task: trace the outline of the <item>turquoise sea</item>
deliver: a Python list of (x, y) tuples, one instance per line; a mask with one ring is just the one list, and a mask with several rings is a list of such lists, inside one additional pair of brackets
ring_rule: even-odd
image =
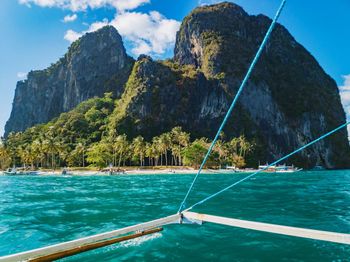
[[(0, 176), (0, 256), (27, 250), (95, 234), (158, 218), (175, 213), (193, 177), (193, 175), (167, 175), (66, 177), (58, 176), (14, 177)], [(81, 254), (61, 261), (248, 261), (350, 261), (350, 246), (277, 235), (211, 224), (199, 225), (167, 225), (162, 232), (149, 236)], [(291, 174), (261, 174), (197, 208), (193, 211), (235, 218), (346, 233), (350, 233), (350, 171), (321, 171), (319, 172), (302, 172)], [(199, 200), (245, 175), (225, 174), (201, 175), (190, 199), (190, 203)]]

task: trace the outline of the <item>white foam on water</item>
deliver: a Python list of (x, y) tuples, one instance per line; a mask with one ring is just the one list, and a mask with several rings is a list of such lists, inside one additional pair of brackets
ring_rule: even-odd
[(4, 227), (0, 227), (0, 235), (8, 231), (8, 229)]
[(133, 239), (122, 242), (118, 244), (111, 245), (105, 248), (104, 247), (104, 252), (107, 253), (111, 251), (113, 251), (120, 248), (124, 248), (135, 247), (139, 246), (148, 241), (149, 241), (162, 237), (162, 234), (158, 232), (150, 235), (147, 235)]
[(143, 244), (145, 242), (162, 237), (162, 234), (158, 232), (159, 233), (150, 234), (152, 235), (147, 235), (133, 239), (123, 242), (119, 245), (122, 247), (130, 247), (139, 246)]

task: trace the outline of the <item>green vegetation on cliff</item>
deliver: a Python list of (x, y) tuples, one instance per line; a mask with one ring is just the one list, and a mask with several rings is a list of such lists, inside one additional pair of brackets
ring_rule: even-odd
[(116, 124), (120, 122), (121, 120), (127, 116), (128, 105), (130, 104), (133, 98), (139, 94), (142, 90), (144, 86), (143, 85), (142, 78), (141, 80), (138, 76), (138, 71), (143, 61), (137, 61), (134, 65), (128, 80), (126, 84), (124, 92), (120, 99), (117, 100), (114, 114), (111, 117), (111, 129), (113, 130), (117, 128)]
[[(108, 131), (108, 120), (112, 113), (114, 104), (110, 94), (106, 94), (104, 98), (94, 98), (82, 103), (75, 109), (62, 115), (56, 119), (45, 125), (39, 125), (28, 129), (24, 132), (11, 133), (0, 147), (0, 168), (5, 169), (13, 165), (26, 167), (34, 169), (38, 168), (77, 167), (84, 167), (88, 165), (102, 168), (111, 164), (115, 166), (135, 165), (144, 166), (156, 166), (161, 165), (170, 166), (179, 166), (184, 165), (198, 167), (211, 142), (206, 138), (197, 139), (191, 142), (190, 134), (183, 131), (181, 127), (175, 127), (168, 132), (160, 134), (147, 141), (140, 135), (132, 139), (125, 134), (119, 134), (115, 131)], [(246, 165), (245, 159), (250, 157), (254, 150), (254, 145), (243, 136), (226, 141), (222, 135), (207, 165), (211, 167), (217, 167), (225, 165), (234, 165), (241, 168)]]

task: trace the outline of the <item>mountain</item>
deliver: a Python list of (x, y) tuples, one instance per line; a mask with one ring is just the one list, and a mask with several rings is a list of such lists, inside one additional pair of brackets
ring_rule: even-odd
[[(125, 92), (115, 110), (115, 116), (112, 120), (113, 127), (120, 132), (125, 132), (134, 136), (140, 134), (148, 138), (169, 130), (172, 126), (180, 125), (196, 137), (202, 136), (213, 137), (237, 90), (271, 22), (265, 15), (250, 16), (240, 7), (231, 2), (197, 8), (185, 18), (177, 35), (174, 59), (169, 61), (154, 61), (144, 56), (136, 62)], [(278, 24), (248, 84), (240, 97), (238, 105), (224, 130), (226, 136), (230, 137), (244, 134), (251, 139), (255, 139), (261, 149), (260, 161), (270, 161), (279, 158), (326, 132), (345, 122), (345, 114), (341, 104), (337, 86), (334, 80), (327, 75), (315, 59), (303, 46), (299, 44), (283, 26)], [(346, 128), (338, 133), (305, 151), (299, 156), (293, 159), (293, 163), (306, 167), (321, 165), (328, 167), (343, 167), (349, 165), (349, 148)]]
[(127, 80), (134, 62), (126, 53), (121, 37), (113, 27), (107, 26), (93, 33), (89, 33), (85, 35), (71, 45), (67, 53), (57, 62), (46, 69), (29, 72), (27, 80), (18, 82), (15, 93), (11, 115), (5, 127), (5, 137), (11, 132), (22, 131), (36, 124), (45, 123), (64, 112), (71, 110), (83, 101), (96, 96), (102, 97), (105, 92), (112, 92), (116, 98), (122, 94), (124, 85)]
[[(249, 15), (238, 5), (224, 2), (220, 4), (198, 7), (185, 18), (177, 35), (173, 60), (157, 61), (143, 55), (134, 61), (127, 57), (119, 36), (115, 29), (108, 27), (85, 36), (72, 46), (59, 67), (66, 77), (71, 75), (69, 55), (74, 46), (79, 46), (80, 53), (90, 57), (92, 50), (80, 44), (88, 37), (97, 42), (96, 47), (106, 45), (105, 51), (118, 53), (113, 60), (106, 55), (105, 60), (116, 66), (112, 71), (111, 66), (91, 68), (80, 72), (80, 78), (91, 79), (80, 85), (79, 92), (75, 92), (76, 85), (71, 82), (69, 77), (59, 78), (59, 69), (50, 77), (37, 78), (30, 74), (27, 81), (18, 83), (12, 115), (6, 128), (7, 132), (21, 130), (36, 123), (47, 121), (52, 117), (73, 107), (80, 102), (95, 95), (100, 96), (106, 91), (112, 91), (116, 100), (113, 111), (108, 116), (103, 128), (122, 134), (126, 133), (130, 139), (140, 134), (148, 141), (155, 136), (168, 131), (175, 126), (181, 126), (186, 131), (191, 133), (192, 139), (200, 137), (213, 137), (227, 110), (271, 22), (269, 18), (263, 15), (253, 16)], [(272, 161), (290, 152), (345, 122), (345, 114), (340, 101), (339, 91), (335, 82), (321, 67), (316, 60), (282, 25), (278, 24), (275, 29), (224, 131), (227, 139), (243, 134), (256, 144), (255, 161)], [(350, 166), (350, 149), (345, 128), (330, 137), (316, 144), (290, 160), (290, 162), (306, 168), (321, 165), (330, 168), (342, 168)], [(109, 32), (120, 40), (114, 42), (118, 49), (107, 48), (113, 38), (100, 38), (101, 32)], [(30, 91), (38, 86), (37, 81), (41, 83), (39, 92), (50, 96), (49, 100)], [(109, 84), (101, 89), (101, 82)], [(92, 81), (96, 74), (102, 77)], [(67, 107), (63, 101), (72, 101)], [(57, 90), (68, 90), (63, 94)], [(49, 114), (51, 105), (54, 113)], [(53, 95), (52, 87), (58, 96)]]

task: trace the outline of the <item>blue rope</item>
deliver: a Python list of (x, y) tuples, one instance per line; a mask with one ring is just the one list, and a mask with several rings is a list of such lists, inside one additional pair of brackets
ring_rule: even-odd
[(314, 144), (343, 128), (349, 125), (350, 121), (341, 125), (329, 132), (323, 135), (318, 138), (307, 144), (279, 159), (271, 164), (270, 164), (264, 168), (250, 175), (249, 175), (242, 179), (232, 184), (217, 192), (198, 202), (187, 209), (186, 210), (186, 211), (190, 210), (196, 206), (197, 206), (215, 197), (220, 194), (237, 185), (260, 173), (269, 168), (272, 166), (274, 166), (293, 155)]
[(269, 28), (256, 54), (243, 80), (230, 107), (225, 116), (217, 132), (215, 137), (210, 146), (197, 173), (192, 182), (179, 208), (178, 212), (180, 212), (184, 209), (186, 201), (197, 179), (209, 157), (222, 131), (227, 121), (230, 116), (239, 97), (249, 78), (268, 40), (279, 17), (281, 13), (286, 2), (286, 0), (282, 0), (282, 2)]

